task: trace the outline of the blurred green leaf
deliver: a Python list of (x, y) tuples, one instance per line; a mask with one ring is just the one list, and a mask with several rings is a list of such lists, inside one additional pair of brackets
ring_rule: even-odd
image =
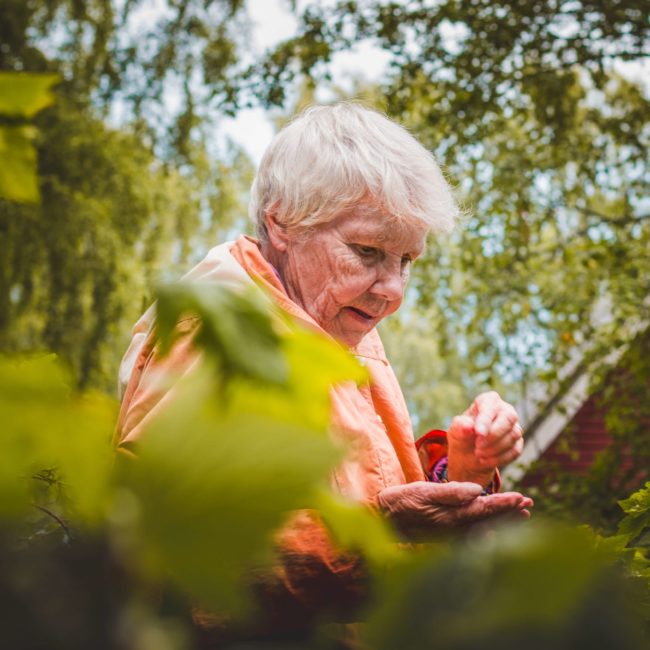
[(345, 381), (361, 382), (367, 378), (367, 373), (347, 350), (331, 339), (308, 331), (278, 311), (260, 289), (239, 293), (215, 285), (179, 283), (160, 290), (157, 308), (157, 324), (163, 355), (173, 343), (178, 321), (186, 317), (197, 317), (200, 321), (194, 344), (213, 361), (216, 371), (235, 386), (227, 397), (231, 411), (270, 415), (278, 419), (308, 423), (316, 430), (325, 431), (330, 417), (329, 390), (332, 385)]
[[(230, 611), (242, 605), (245, 572), (271, 558), (273, 533), (291, 510), (313, 506), (313, 488), (324, 480), (340, 455), (323, 434), (305, 426), (297, 416), (292, 424), (252, 403), (252, 410), (222, 408), (214, 398), (217, 389), (213, 371), (204, 367), (181, 386), (176, 400), (149, 429), (138, 448), (138, 459), (126, 467), (127, 481), (139, 501), (140, 529), (146, 561), (154, 569), (168, 569), (181, 585), (205, 604)], [(292, 400), (292, 395), (275, 393), (275, 399)]]
[(257, 291), (250, 291), (244, 296), (215, 285), (206, 283), (201, 284), (179, 283), (161, 289), (158, 296), (157, 315), (157, 325), (163, 355), (173, 344), (176, 324), (181, 317), (191, 315), (200, 318), (201, 323), (195, 343), (216, 360), (219, 370), (228, 378), (238, 376), (265, 381), (272, 384), (281, 384), (286, 381), (287, 369), (280, 347), (280, 339), (273, 327), (269, 314), (270, 303)]
[[(592, 538), (583, 530), (538, 523), (493, 531), (490, 535), (476, 537), (443, 553), (415, 555), (407, 562), (389, 572), (379, 592), (383, 601), (372, 614), (368, 627), (368, 640), (373, 649), (436, 647), (454, 649), (498, 646), (506, 648), (541, 647), (540, 639), (554, 645), (576, 633), (572, 627), (579, 619), (581, 608), (589, 606), (593, 590), (602, 586), (608, 560), (607, 556), (595, 550)], [(610, 608), (612, 629), (617, 629), (621, 600), (599, 603)], [(622, 647), (641, 647), (633, 644), (628, 646), (622, 638)], [(632, 639), (636, 630), (629, 630)]]
[[(36, 132), (34, 128), (24, 124), (0, 124), (0, 184), (0, 197), (20, 202), (38, 202), (40, 198), (36, 174), (36, 153), (33, 146), (33, 142)], [(32, 118), (41, 110), (53, 102), (54, 97), (50, 90), (60, 77), (54, 74), (44, 74), (0, 72), (0, 118), (27, 120)]]
[[(360, 383), (368, 379), (367, 372), (350, 353), (350, 352), (332, 339), (311, 332), (296, 325), (290, 336), (283, 339), (285, 343), (285, 352), (290, 368), (290, 388), (299, 394), (301, 400), (310, 403), (324, 394), (328, 394), (331, 386), (346, 381)], [(329, 421), (329, 407), (327, 417)]]
[(39, 193), (36, 174), (36, 152), (33, 146), (33, 142), (36, 132), (34, 127), (26, 125), (0, 125), (0, 159), (2, 163), (0, 167), (0, 196), (11, 200), (23, 202), (37, 202), (39, 198)]
[(10, 72), (0, 72), (0, 116), (29, 120), (33, 118), (37, 113), (54, 102), (54, 96), (51, 91), (52, 86), (60, 80), (57, 74), (22, 73)]
[(394, 562), (403, 556), (404, 550), (400, 547), (399, 542), (388, 525), (379, 514), (371, 511), (367, 506), (346, 501), (330, 492), (323, 491), (318, 494), (317, 508), (321, 517), (329, 529), (334, 539), (340, 547), (356, 552), (360, 552), (369, 563), (371, 568), (382, 568), (388, 563)]
[[(124, 463), (124, 478), (137, 502), (137, 534), (141, 539), (138, 552), (152, 571), (168, 570), (181, 585), (206, 605), (227, 612), (239, 610), (245, 603), (246, 572), (273, 562), (274, 534), (292, 510), (317, 508), (321, 489), (342, 453), (328, 438), (330, 387), (337, 382), (363, 380), (365, 372), (348, 352), (331, 340), (292, 324), (272, 321), (270, 304), (256, 291), (241, 295), (206, 285), (177, 285), (162, 291), (158, 312), (159, 330), (167, 348), (172, 343), (177, 319), (194, 313), (202, 318), (195, 344), (205, 352), (202, 366), (178, 383), (175, 399), (160, 413), (138, 445), (136, 461)], [(221, 379), (224, 373), (228, 379), (227, 391)]]
[(2, 415), (1, 433), (3, 452), (0, 461), (0, 516), (13, 517), (23, 514), (30, 505), (34, 488), (33, 474), (55, 468), (63, 484), (66, 498), (70, 504), (68, 515), (86, 524), (97, 524), (105, 514), (108, 506), (110, 477), (113, 460), (110, 439), (116, 413), (115, 403), (102, 395), (90, 393), (80, 395), (70, 388), (70, 378), (53, 356), (23, 360), (0, 358), (0, 411)]
[(367, 373), (351, 354), (331, 339), (316, 334), (296, 325), (293, 330), (282, 337), (282, 350), (288, 369), (287, 383), (283, 386), (241, 381), (237, 382), (237, 389), (233, 388), (228, 397), (229, 407), (233, 412), (241, 411), (263, 416), (270, 416), (282, 421), (293, 422), (298, 421), (325, 435), (330, 421), (330, 407), (329, 392), (332, 385), (347, 381), (360, 382), (367, 378)]

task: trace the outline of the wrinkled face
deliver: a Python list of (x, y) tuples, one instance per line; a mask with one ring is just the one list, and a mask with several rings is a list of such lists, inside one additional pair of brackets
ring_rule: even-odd
[(350, 213), (341, 214), (331, 221), (305, 233), (286, 233), (286, 247), (279, 259), (279, 270), (290, 297), (304, 309), (322, 328), (335, 338), (351, 347), (355, 346), (378, 322), (398, 309), (402, 301), (411, 263), (423, 252), (427, 230), (424, 224), (400, 223), (368, 210), (359, 209)]

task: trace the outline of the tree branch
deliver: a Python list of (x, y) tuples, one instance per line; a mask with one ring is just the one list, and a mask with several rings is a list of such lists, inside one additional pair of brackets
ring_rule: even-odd
[(584, 209), (583, 212), (589, 216), (597, 217), (601, 222), (605, 222), (612, 225), (626, 225), (632, 223), (642, 222), (646, 220), (650, 219), (650, 213), (637, 216), (625, 215), (618, 217), (611, 217), (592, 209)]
[(67, 543), (72, 537), (70, 530), (68, 526), (65, 521), (58, 516), (53, 512), (43, 506), (36, 504), (32, 504), (34, 507), (47, 515), (56, 521), (63, 530), (65, 536), (63, 541)]

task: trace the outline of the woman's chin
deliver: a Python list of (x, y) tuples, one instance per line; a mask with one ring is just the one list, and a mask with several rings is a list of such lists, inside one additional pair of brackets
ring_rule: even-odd
[(329, 329), (325, 328), (328, 333), (339, 342), (350, 348), (355, 348), (374, 327), (374, 322), (369, 323), (354, 323), (354, 327), (339, 327)]

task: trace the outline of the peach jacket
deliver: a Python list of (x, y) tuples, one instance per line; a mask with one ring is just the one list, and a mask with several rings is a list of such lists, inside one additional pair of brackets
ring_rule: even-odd
[[(373, 504), (378, 493), (386, 487), (427, 479), (422, 465), (428, 468), (445, 454), (444, 436), (420, 448), (420, 456), (415, 445), (409, 415), (399, 384), (387, 359), (378, 333), (373, 328), (352, 352), (366, 368), (370, 377), (369, 384), (360, 386), (349, 382), (331, 388), (331, 430), (333, 437), (347, 441), (351, 451), (331, 478), (340, 493), (356, 501)], [(152, 330), (154, 311), (151, 307), (134, 326), (132, 342), (122, 361), (119, 378), (122, 401), (114, 442), (116, 447), (126, 450), (139, 438), (148, 423), (174, 396), (174, 390), (157, 380), (161, 373), (172, 371), (181, 375), (192, 370), (200, 357), (191, 344), (196, 325), (191, 319), (169, 354), (163, 359), (157, 358)], [(223, 244), (212, 249), (204, 259), (185, 276), (186, 280), (213, 282), (232, 288), (261, 284), (280, 307), (303, 324), (328, 336), (308, 314), (288, 297), (276, 271), (262, 256), (257, 240), (241, 236), (236, 242)], [(312, 554), (327, 574), (341, 572), (342, 576), (351, 569), (331, 549), (321, 533), (314, 528), (308, 515), (298, 515), (293, 527), (283, 537), (288, 554)], [(282, 578), (292, 594), (300, 599), (300, 575), (292, 583), (290, 567), (285, 567)]]
[[(351, 455), (335, 473), (334, 480), (340, 493), (357, 501), (372, 502), (379, 491), (386, 487), (426, 479), (415, 445), (409, 415), (399, 384), (387, 359), (377, 330), (371, 330), (353, 351), (370, 375), (370, 384), (359, 387), (349, 382), (332, 388), (332, 433), (350, 443)], [(200, 357), (190, 344), (195, 323), (191, 321), (168, 356), (163, 359), (155, 358), (155, 341), (151, 328), (155, 315), (151, 307), (134, 326), (132, 341), (121, 364), (119, 377), (122, 402), (115, 438), (115, 446), (128, 448), (141, 434), (146, 425), (174, 395), (174, 389), (162, 389), (158, 377), (168, 369), (181, 374), (190, 371)], [(253, 284), (252, 277), (265, 288), (280, 307), (310, 328), (327, 335), (305, 311), (289, 299), (275, 270), (262, 256), (256, 241), (247, 237), (242, 237), (234, 243), (226, 243), (212, 249), (204, 259), (186, 275), (184, 279), (205, 282), (217, 282), (221, 285), (236, 288)]]

